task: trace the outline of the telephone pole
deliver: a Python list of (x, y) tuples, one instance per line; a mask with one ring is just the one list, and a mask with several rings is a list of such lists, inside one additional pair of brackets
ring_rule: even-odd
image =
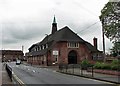
[[(104, 38), (105, 32), (103, 26), (102, 27), (102, 32), (103, 44), (103, 53), (104, 63), (106, 61), (105, 52), (105, 36)], [(105, 21), (102, 21), (102, 25), (104, 22)]]

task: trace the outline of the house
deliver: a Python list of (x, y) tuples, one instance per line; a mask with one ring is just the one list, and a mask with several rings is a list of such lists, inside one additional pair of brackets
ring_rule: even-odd
[(29, 49), (29, 52), (27, 54), (27, 61), (29, 64), (40, 65), (50, 65), (67, 64), (79, 64), (82, 60), (87, 59), (91, 61), (96, 60), (103, 60), (102, 52), (97, 49), (97, 38), (94, 38), (94, 46), (92, 45), (88, 42), (84, 40), (75, 33), (67, 26), (66, 26), (61, 29), (57, 30), (57, 25), (55, 17), (54, 18), (52, 25), (52, 29), (51, 34), (47, 35), (46, 36), (43, 40), (37, 43), (32, 45)]
[(2, 57), (2, 62), (5, 61), (5, 62), (10, 61), (16, 61), (16, 59), (23, 59), (24, 53), (23, 55), (23, 51), (19, 50), (0, 50), (0, 53)]

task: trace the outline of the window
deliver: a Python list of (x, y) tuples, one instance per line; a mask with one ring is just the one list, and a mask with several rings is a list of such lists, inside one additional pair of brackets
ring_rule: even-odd
[(43, 48), (41, 44), (41, 46), (41, 51)]
[(41, 50), (41, 46), (39, 46), (39, 50)]
[(39, 45), (37, 48), (38, 52), (39, 50)]
[(66, 45), (68, 45), (68, 48), (79, 48), (79, 43), (71, 42), (70, 42)]
[(46, 49), (46, 45), (44, 45), (44, 49)]
[(46, 44), (46, 48), (48, 48), (48, 44)]
[(42, 45), (42, 49), (44, 49), (44, 45)]
[(103, 60), (102, 56), (100, 55), (102, 54), (97, 53), (95, 54), (93, 54), (92, 59), (93, 60)]

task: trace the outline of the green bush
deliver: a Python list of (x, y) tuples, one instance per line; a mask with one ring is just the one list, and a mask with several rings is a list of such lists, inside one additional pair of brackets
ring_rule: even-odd
[(91, 65), (87, 59), (84, 59), (81, 63), (82, 69), (87, 69), (88, 66), (92, 66)]
[(114, 60), (113, 60), (111, 64), (114, 65), (119, 65), (120, 64), (120, 60), (116, 59)]
[(97, 69), (101, 69), (101, 63), (100, 62), (96, 62), (94, 66), (93, 67)]
[(111, 68), (113, 70), (118, 70), (118, 65), (112, 65)]
[(81, 64), (83, 66), (88, 66), (90, 64), (88, 60), (86, 59), (82, 61)]
[(101, 69), (114, 70), (120, 70), (120, 61), (118, 60), (113, 60), (111, 64), (105, 63), (96, 62), (96, 63), (93, 67), (97, 69)]
[(110, 64), (97, 62), (94, 66), (94, 68), (99, 69), (109, 69), (107, 70), (111, 69), (111, 65)]
[(117, 59), (116, 59), (112, 61), (111, 65), (111, 69), (114, 70), (120, 70), (120, 61)]
[(101, 69), (106, 69), (110, 70), (111, 68), (111, 64), (103, 63), (101, 65)]

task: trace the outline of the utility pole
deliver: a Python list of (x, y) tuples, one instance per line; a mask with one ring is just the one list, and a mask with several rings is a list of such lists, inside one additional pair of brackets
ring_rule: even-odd
[(47, 67), (48, 65), (48, 34), (44, 34), (47, 36), (47, 52), (46, 61)]
[(102, 21), (102, 32), (103, 44), (103, 53), (104, 63), (106, 61), (105, 52), (105, 39), (104, 34), (105, 36), (105, 31), (103, 27), (104, 22), (104, 18)]
[(22, 51), (24, 51), (24, 46), (22, 44)]
[(24, 46), (22, 44), (22, 47), (23, 57), (19, 59), (22, 59), (23, 61), (24, 57)]
[[(105, 22), (104, 23), (104, 18), (102, 14), (100, 17), (99, 15), (99, 18), (102, 24), (102, 33), (103, 45), (103, 57), (104, 63), (106, 61), (105, 52), (105, 33), (104, 26), (103, 26)], [(107, 13), (103, 14), (106, 15), (106, 14)], [(102, 12), (102, 11), (101, 10), (101, 12)]]

